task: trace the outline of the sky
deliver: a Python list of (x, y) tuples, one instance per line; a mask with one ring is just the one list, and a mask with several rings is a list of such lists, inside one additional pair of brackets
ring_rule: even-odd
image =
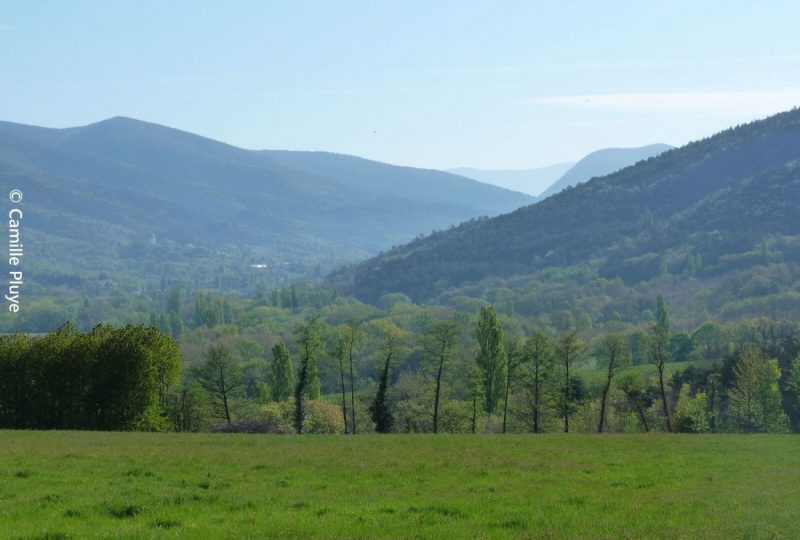
[(119, 115), (168, 125), (246, 148), (324, 150), (355, 155), (398, 164), (434, 168), (466, 166), (501, 169), (528, 168), (575, 160), (598, 148), (636, 146), (659, 142), (680, 145), (729, 127), (800, 105), (800, 2), (795, 1), (519, 1), (278, 1), (38, 1), (0, 0), (0, 120), (55, 127), (83, 125)]

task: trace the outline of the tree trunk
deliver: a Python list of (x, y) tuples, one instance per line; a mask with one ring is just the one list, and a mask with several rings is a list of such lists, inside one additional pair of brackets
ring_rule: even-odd
[(533, 421), (533, 433), (539, 433), (539, 412), (540, 390), (539, 371), (539, 367), (537, 364), (534, 369), (534, 398)]
[(354, 398), (354, 379), (353, 360), (352, 353), (353, 345), (351, 340), (349, 350), (349, 360), (350, 376), (351, 398), (351, 404), (352, 426), (352, 434), (356, 434), (356, 416)]
[(221, 364), (219, 368), (220, 378), (220, 391), (223, 402), (225, 417), (229, 426), (232, 423), (231, 420), (228, 403), (227, 389), (226, 389), (224, 376)]
[(605, 418), (605, 412), (606, 406), (607, 396), (609, 389), (611, 380), (609, 378), (603, 390), (601, 399), (600, 414), (599, 422), (598, 427), (598, 433), (603, 433)]
[(477, 406), (477, 397), (473, 397), (472, 410), (471, 426), (471, 430), (472, 434), (476, 433)]
[(342, 404), (342, 411), (344, 422), (344, 426), (345, 434), (349, 433), (348, 423), (348, 419), (346, 401), (346, 395), (344, 373), (343, 358), (343, 354), (339, 355), (340, 371), (341, 386)]
[(643, 410), (638, 402), (636, 402), (636, 407), (646, 433), (647, 432), (649, 432), (649, 426), (645, 415)]
[(598, 433), (602, 433), (604, 428), (605, 416), (606, 405), (607, 401), (607, 397), (610, 387), (613, 375), (613, 363), (614, 359), (612, 355), (609, 364), (607, 374), (607, 380), (605, 385), (603, 391), (601, 399), (600, 416), (598, 428)]
[(564, 432), (567, 433), (569, 432), (569, 419), (570, 389), (570, 385), (569, 372), (570, 362), (568, 354), (565, 359), (566, 375), (565, 379), (564, 400)]
[(507, 417), (509, 396), (510, 392), (511, 370), (511, 363), (509, 357), (509, 362), (507, 368), (507, 378), (505, 392), (505, 397), (503, 417), (503, 424), (502, 433), (506, 434), (507, 430)]
[(438, 369), (436, 381), (435, 396), (434, 409), (433, 426), (433, 430), (434, 434), (438, 433), (438, 418), (440, 397), (441, 381), (443, 371), (444, 361), (444, 356), (440, 356), (440, 364)]
[(672, 427), (668, 404), (666, 394), (664, 379), (664, 365), (662, 361), (658, 366), (659, 376), (659, 381), (660, 391), (662, 399), (663, 411), (665, 415), (667, 426), (668, 432), (672, 432)]

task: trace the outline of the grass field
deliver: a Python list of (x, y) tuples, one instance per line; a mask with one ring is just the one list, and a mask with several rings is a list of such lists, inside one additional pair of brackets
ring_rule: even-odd
[(354, 537), (495, 538), (796, 538), (800, 529), (800, 436), (563, 435), (455, 436), (290, 436), (0, 431), (0, 535), (4, 538), (262, 538)]

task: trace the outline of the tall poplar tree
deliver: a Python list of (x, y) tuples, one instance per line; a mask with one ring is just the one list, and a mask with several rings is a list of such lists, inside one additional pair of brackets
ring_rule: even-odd
[(270, 382), (271, 386), (271, 396), (273, 401), (280, 402), (286, 401), (292, 394), (294, 382), (294, 373), (290, 353), (283, 342), (277, 342), (272, 349), (272, 357)]
[(651, 327), (651, 332), (649, 338), (649, 350), (650, 362), (656, 366), (658, 372), (659, 382), (659, 389), (662, 405), (662, 409), (665, 419), (667, 430), (672, 433), (673, 429), (666, 387), (666, 364), (670, 358), (669, 345), (671, 321), (669, 311), (662, 295), (658, 295), (657, 301), (656, 320), (656, 324)]
[(503, 342), (503, 331), (498, 322), (495, 308), (491, 305), (480, 309), (475, 335), (478, 343), (478, 348), (476, 356), (476, 363), (483, 373), (484, 395), (484, 406), (487, 413), (491, 414), (495, 412), (498, 401), (503, 395), (507, 374), (507, 365)]
[(320, 393), (320, 383), (318, 374), (317, 361), (322, 345), (322, 327), (319, 317), (315, 316), (299, 327), (297, 340), (300, 350), (301, 359), (298, 380), (295, 386), (295, 411), (294, 420), (295, 428), (298, 434), (302, 433), (307, 409), (307, 400), (319, 399)]

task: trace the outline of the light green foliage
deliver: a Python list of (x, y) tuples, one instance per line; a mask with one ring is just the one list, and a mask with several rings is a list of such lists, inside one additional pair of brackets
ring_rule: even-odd
[(800, 424), (800, 357), (797, 357), (792, 363), (787, 380), (786, 385), (790, 400), (789, 406), (792, 408), (792, 416), (796, 424)]
[(696, 433), (704, 433), (710, 431), (709, 405), (708, 398), (705, 392), (699, 392), (695, 395), (691, 397), (691, 387), (687, 384), (683, 384), (680, 390), (674, 418), (677, 432)]
[(743, 351), (734, 369), (735, 380), (729, 392), (731, 421), (736, 429), (747, 432), (781, 432), (786, 430), (787, 419), (782, 407), (781, 395), (778, 383), (781, 377), (781, 372), (776, 359), (771, 359), (755, 348), (748, 346)]

